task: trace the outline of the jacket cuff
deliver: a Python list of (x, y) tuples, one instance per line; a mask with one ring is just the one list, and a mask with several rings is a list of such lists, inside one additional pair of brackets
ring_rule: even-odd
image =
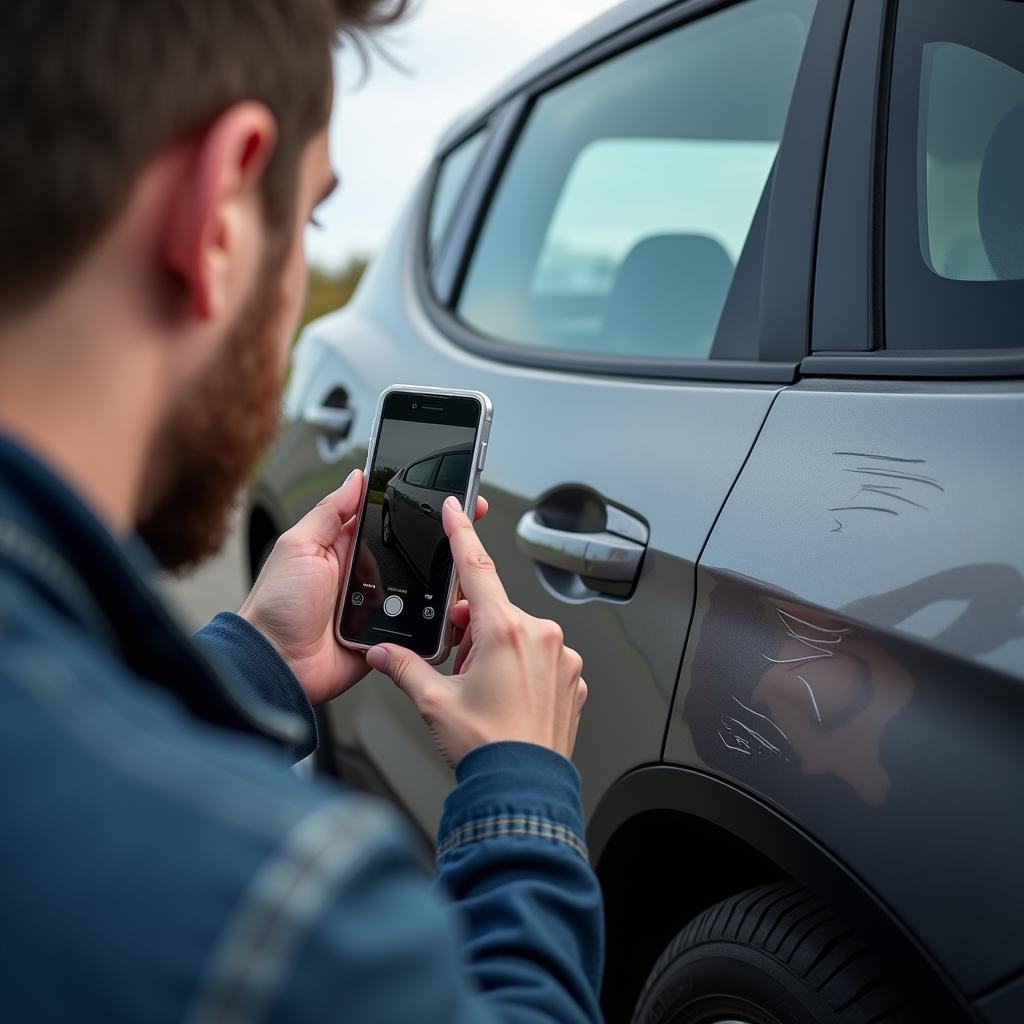
[(580, 777), (574, 766), (567, 759), (544, 747), (520, 742), (499, 742), (478, 748), (465, 756), (456, 769), (457, 788), (447, 797), (439, 828), (437, 856), (439, 860), (465, 846), (491, 839), (520, 837), (546, 840), (566, 846), (587, 860), (580, 792)]
[(316, 750), (318, 745), (317, 725), (314, 710), (299, 681), (276, 649), (259, 630), (234, 612), (221, 612), (193, 636), (194, 641), (221, 663), (226, 662), (246, 683), (250, 692), (265, 703), (300, 720), (305, 738), (290, 747), (290, 752), (297, 762)]

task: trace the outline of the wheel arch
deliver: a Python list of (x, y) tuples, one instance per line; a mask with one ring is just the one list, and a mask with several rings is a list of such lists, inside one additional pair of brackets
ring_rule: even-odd
[(923, 1007), (933, 1010), (942, 1021), (977, 1020), (970, 1007), (948, 976), (878, 896), (818, 842), (774, 808), (744, 790), (706, 773), (678, 766), (654, 765), (640, 768), (620, 778), (603, 797), (592, 816), (588, 830), (588, 845), (604, 893), (607, 934), (607, 965), (602, 1001), (609, 1022), (628, 1021), (643, 982), (664, 946), (696, 914), (735, 892), (777, 879), (791, 878), (816, 894), (869, 939), (872, 944), (899, 971), (901, 980)]
[(247, 518), (246, 547), (248, 562), (249, 578), (254, 581), (261, 566), (261, 558), (267, 546), (278, 538), (282, 531), (269, 512), (260, 504), (256, 504), (251, 507)]

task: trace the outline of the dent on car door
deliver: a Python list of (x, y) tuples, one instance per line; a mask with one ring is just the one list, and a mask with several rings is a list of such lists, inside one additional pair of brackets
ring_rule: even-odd
[[(885, 187), (884, 240), (884, 335), (873, 330), (863, 289), (862, 337), (851, 339), (855, 353), (813, 357), (806, 368), (844, 376), (804, 381), (780, 394), (701, 558), (692, 642), (686, 651), (665, 757), (723, 774), (778, 805), (851, 869), (902, 922), (960, 989), (1000, 1021), (1022, 1019), (1024, 991), (1007, 984), (1024, 965), (1018, 853), (1022, 843), (1020, 734), (1024, 724), (1024, 551), (1020, 527), (1024, 490), (1019, 450), (1024, 431), (1020, 313), (1024, 306), (1024, 258), (1006, 245), (1008, 221), (1023, 229), (1018, 185), (1024, 178), (1024, 59), (1024, 11), (1016, 4), (901, 0), (894, 47)], [(843, 138), (862, 139), (874, 116), (873, 96), (848, 97), (840, 86), (833, 151), (847, 159)], [(819, 279), (838, 278), (851, 249), (867, 261), (872, 239), (834, 239), (823, 229)], [(818, 305), (815, 348), (832, 349), (849, 324), (830, 302)], [(872, 153), (865, 152), (863, 193), (826, 186), (825, 203), (853, 204), (868, 223)], [(958, 380), (1015, 373), (1018, 379)], [(903, 381), (882, 380), (897, 365)]]
[[(410, 296), (393, 324), (385, 318), (404, 268), (394, 259), (394, 278), (379, 273), (360, 311), (381, 325), (375, 359), (400, 358), (405, 375), (432, 385), (480, 388), (493, 398), (496, 412), (482, 488), (492, 507), (481, 529), (512, 599), (535, 615), (556, 619), (584, 658), (591, 696), (576, 750), (589, 806), (625, 770), (658, 757), (692, 604), (695, 561), (777, 390), (737, 361), (758, 358), (754, 304), (744, 301), (750, 281), (759, 281), (767, 206), (765, 187), (773, 168), (814, 5), (813, 0), (755, 0), (677, 26), (542, 91), (518, 136), (465, 269), (465, 282), (457, 296)], [(366, 688), (345, 711), (347, 724), (424, 827), (431, 829), (448, 781), (430, 770), (430, 739), (389, 687)], [(396, 243), (413, 262), (423, 251), (422, 218), (408, 218)], [(460, 346), (476, 348), (483, 358), (468, 357)], [(706, 96), (718, 96), (712, 116)]]

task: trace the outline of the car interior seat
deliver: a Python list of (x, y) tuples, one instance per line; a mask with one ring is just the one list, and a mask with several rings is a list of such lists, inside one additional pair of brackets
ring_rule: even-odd
[(983, 243), (993, 269), (1000, 280), (1024, 280), (1024, 104), (1020, 104), (1008, 112), (997, 125), (989, 141), (982, 162), (978, 190), (978, 218)]
[(691, 234), (649, 236), (635, 245), (619, 268), (609, 297), (604, 324), (605, 351), (616, 354), (673, 358), (708, 358), (733, 276), (734, 266), (728, 254), (719, 242), (707, 236)]

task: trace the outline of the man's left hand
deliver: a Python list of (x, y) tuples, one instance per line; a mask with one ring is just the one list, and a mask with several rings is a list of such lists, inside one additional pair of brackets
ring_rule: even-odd
[[(314, 706), (342, 694), (370, 671), (363, 653), (341, 646), (335, 636), (334, 618), (338, 596), (354, 538), (357, 513), (362, 495), (364, 473), (355, 470), (338, 490), (330, 494), (277, 541), (239, 613), (269, 640), (294, 673)], [(457, 606), (451, 617), (460, 630), (468, 624), (465, 607)], [(479, 497), (475, 519), (487, 514), (487, 502)]]

